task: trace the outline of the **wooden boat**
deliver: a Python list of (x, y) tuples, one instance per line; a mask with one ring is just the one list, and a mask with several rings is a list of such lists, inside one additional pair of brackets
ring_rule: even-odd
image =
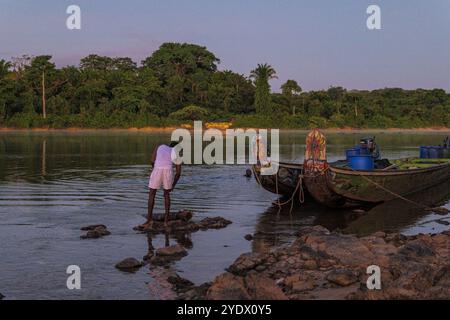
[(326, 159), (326, 151), (325, 138), (317, 129), (308, 135), (304, 163), (299, 164), (280, 162), (277, 175), (269, 176), (262, 176), (258, 174), (259, 166), (254, 166), (255, 177), (262, 186), (269, 191), (290, 197), (302, 187), (305, 192), (317, 202), (327, 206), (337, 208), (371, 206), (425, 190), (450, 180), (450, 159), (422, 159), (412, 158), (396, 160), (387, 168), (368, 171), (360, 170), (355, 170), (347, 166), (347, 160), (328, 163)]
[[(300, 187), (299, 182), (300, 177), (303, 171), (303, 164), (299, 164), (283, 162), (278, 162), (278, 171), (276, 175), (261, 175), (260, 173), (261, 165), (254, 165), (253, 170), (256, 181), (265, 189), (273, 193), (277, 194), (281, 196), (290, 197), (294, 195), (299, 192)], [(303, 190), (306, 190), (303, 181), (301, 186)]]
[[(354, 170), (343, 165), (342, 162), (337, 164), (328, 164), (327, 168), (323, 173), (314, 175), (305, 174), (304, 179), (307, 190), (316, 201), (331, 207), (343, 207), (360, 206), (380, 203), (398, 198), (422, 191), (450, 180), (450, 159), (446, 162), (441, 161), (422, 163), (419, 169), (414, 158), (397, 161), (402, 163), (402, 167), (394, 167), (388, 170), (378, 169), (367, 171)], [(411, 164), (410, 168), (407, 164)]]
[(347, 161), (340, 161), (333, 163), (328, 163), (326, 159), (326, 140), (323, 134), (317, 130), (313, 130), (307, 136), (304, 166), (304, 180), (306, 188), (316, 201), (331, 207), (346, 207), (372, 205), (398, 198), (427, 189), (440, 184), (450, 179), (450, 159), (421, 159), (413, 158), (397, 160), (381, 169), (367, 170), (355, 170), (348, 166)]

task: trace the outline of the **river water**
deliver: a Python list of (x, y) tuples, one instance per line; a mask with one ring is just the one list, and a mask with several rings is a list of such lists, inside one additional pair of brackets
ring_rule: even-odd
[[(135, 233), (131, 227), (143, 222), (146, 213), (149, 160), (153, 147), (170, 139), (170, 133), (101, 131), (97, 132), (0, 132), (0, 292), (8, 299), (160, 299), (169, 298), (165, 285), (158, 272), (145, 267), (134, 273), (125, 273), (113, 268), (117, 262), (127, 257), (143, 258), (149, 248), (149, 239), (144, 235)], [(435, 215), (401, 201), (384, 204), (357, 218), (354, 213), (341, 210), (337, 211), (310, 204), (295, 207), (291, 213), (286, 208), (281, 212), (271, 203), (277, 197), (259, 187), (253, 178), (244, 177), (245, 165), (192, 165), (183, 167), (183, 175), (172, 196), (172, 210), (189, 209), (194, 211), (194, 219), (221, 216), (234, 222), (225, 229), (202, 231), (184, 235), (183, 239), (169, 237), (169, 244), (182, 243), (188, 250), (188, 256), (169, 266), (183, 277), (199, 284), (212, 279), (244, 252), (269, 250), (273, 247), (288, 244), (300, 226), (320, 224), (328, 228), (364, 235), (378, 230), (395, 231), (410, 234), (441, 231), (449, 228), (450, 216)], [(446, 134), (377, 133), (376, 138), (384, 157), (391, 159), (418, 155), (418, 145), (438, 145)], [(281, 133), (280, 144), (281, 159), (287, 161), (301, 161), (304, 150), (305, 132), (287, 131)], [(345, 149), (358, 142), (360, 137), (370, 135), (365, 134), (327, 134), (329, 160), (341, 158)], [(415, 197), (416, 201), (441, 204), (450, 209), (450, 186), (446, 184)], [(80, 240), (80, 227), (97, 223), (105, 223), (112, 234), (101, 239)], [(70, 265), (79, 265), (82, 275), (82, 290), (68, 290), (66, 268)], [(162, 235), (150, 239), (155, 248), (167, 245), (166, 237)], [(159, 192), (154, 213), (163, 213), (163, 200)], [(256, 235), (251, 243), (243, 238), (248, 233)]]

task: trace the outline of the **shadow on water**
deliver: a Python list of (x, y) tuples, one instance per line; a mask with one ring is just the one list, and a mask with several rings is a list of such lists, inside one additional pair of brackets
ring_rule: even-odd
[[(398, 199), (378, 205), (359, 218), (351, 222), (343, 231), (347, 233), (351, 233), (361, 235), (366, 235), (378, 231), (411, 233), (428, 232), (435, 233), (448, 229), (450, 218), (450, 214), (442, 215), (438, 215), (422, 208), (419, 204), (430, 207), (444, 206), (450, 208), (448, 201), (450, 198), (450, 180), (442, 184), (438, 185), (425, 191), (407, 196), (406, 198), (413, 201), (418, 204), (411, 203), (401, 199)], [(404, 229), (409, 226), (409, 230)]]
[(377, 231), (392, 232), (398, 232), (409, 234), (430, 232), (435, 233), (448, 229), (450, 222), (450, 214), (442, 215), (435, 214), (423, 208), (423, 206), (433, 207), (442, 206), (450, 207), (450, 181), (415, 194), (405, 197), (417, 203), (415, 204), (399, 199), (384, 203), (374, 207), (365, 212), (354, 211), (349, 209), (332, 209), (312, 203), (296, 205), (290, 211), (290, 205), (285, 205), (281, 209), (276, 205), (269, 207), (260, 217), (256, 226), (252, 248), (253, 252), (266, 252), (272, 248), (288, 244), (293, 241), (300, 227), (307, 226), (320, 225), (330, 230), (336, 230), (361, 236), (369, 235)]

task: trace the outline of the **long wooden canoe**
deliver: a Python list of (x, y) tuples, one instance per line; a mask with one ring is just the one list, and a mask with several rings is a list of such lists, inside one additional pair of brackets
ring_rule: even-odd
[(427, 189), (445, 182), (450, 179), (450, 162), (438, 161), (434, 163), (429, 161), (422, 163), (409, 159), (412, 168), (407, 168), (408, 160), (398, 160), (402, 167), (397, 167), (387, 170), (360, 171), (338, 165), (329, 164), (326, 170), (320, 174), (316, 175), (305, 175), (304, 179), (306, 187), (313, 198), (318, 202), (331, 207), (341, 207), (358, 206), (375, 204), (391, 200)]

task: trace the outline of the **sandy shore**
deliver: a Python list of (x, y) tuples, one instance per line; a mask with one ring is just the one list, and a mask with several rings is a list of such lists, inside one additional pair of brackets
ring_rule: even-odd
[[(42, 128), (23, 129), (19, 128), (14, 128), (0, 127), (0, 133), (5, 132), (42, 132), (81, 133), (112, 132), (122, 132), (127, 133), (131, 132), (154, 133), (166, 133), (171, 132), (176, 129), (179, 127), (153, 127), (131, 128), (109, 128), (105, 129), (85, 128), (66, 128), (62, 129)], [(429, 133), (450, 133), (450, 128), (442, 127), (431, 128), (415, 128), (411, 129), (397, 128), (387, 128), (379, 129), (373, 128), (369, 129), (351, 128), (333, 128), (321, 129), (325, 133), (400, 133), (409, 134), (420, 133), (424, 134)], [(309, 129), (279, 129), (283, 132), (309, 132)], [(245, 129), (259, 129), (257, 128), (242, 128)], [(237, 129), (236, 127), (231, 129)], [(224, 129), (218, 129), (224, 131)]]

